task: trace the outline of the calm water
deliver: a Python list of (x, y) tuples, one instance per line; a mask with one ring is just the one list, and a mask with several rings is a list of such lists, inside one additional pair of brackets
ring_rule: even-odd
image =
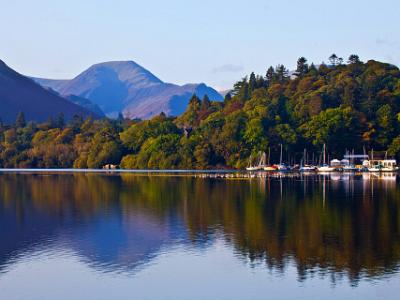
[(235, 180), (198, 178), (178, 176), (153, 176), (133, 174), (20, 174), (2, 173), (0, 179), (0, 299), (191, 299), (398, 299), (400, 290), (400, 186), (395, 175), (387, 175), (383, 178), (366, 174), (362, 176), (335, 175), (286, 178), (260, 178)]

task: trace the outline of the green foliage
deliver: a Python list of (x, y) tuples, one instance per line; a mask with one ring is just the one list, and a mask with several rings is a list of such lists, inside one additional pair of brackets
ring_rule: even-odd
[(195, 94), (191, 97), (186, 111), (180, 117), (168, 117), (163, 113), (149, 120), (126, 121), (121, 114), (117, 120), (84, 120), (78, 115), (66, 123), (62, 115), (41, 124), (26, 123), (23, 113), (19, 114), (14, 125), (5, 125), (0, 122), (0, 167), (55, 167), (100, 168), (107, 164), (119, 164), (123, 168), (166, 169), (180, 168), (191, 169), (230, 167), (243, 169), (251, 154), (271, 149), (271, 160), (276, 161), (282, 143), (285, 152), (299, 159), (305, 147), (318, 154), (325, 142), (331, 152), (340, 157), (347, 148), (360, 152), (364, 148), (388, 151), (392, 155), (400, 157), (400, 72), (397, 67), (375, 61), (361, 62), (357, 55), (349, 56), (349, 64), (345, 65), (340, 57), (331, 54), (329, 65), (321, 64), (317, 69), (314, 64), (309, 65), (304, 57), (298, 58), (296, 71), (290, 78), (287, 68), (282, 65), (268, 68), (265, 77), (252, 73), (235, 84), (232, 92), (227, 95), (224, 102), (213, 102), (206, 96), (200, 100)]

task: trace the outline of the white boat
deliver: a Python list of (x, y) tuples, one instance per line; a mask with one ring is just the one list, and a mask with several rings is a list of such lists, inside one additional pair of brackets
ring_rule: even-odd
[(322, 165), (317, 167), (317, 171), (320, 172), (331, 172), (335, 170), (335, 168), (327, 164), (326, 163), (326, 146), (324, 143), (323, 148), (323, 163)]
[(346, 172), (354, 172), (359, 170), (355, 165), (351, 164), (350, 165), (346, 165), (342, 166), (343, 171)]
[(287, 165), (282, 163), (282, 164), (275, 165), (272, 167), (275, 167), (277, 171), (283, 171), (281, 172), (285, 171), (289, 171), (290, 169)]
[(335, 168), (325, 164), (326, 165), (318, 166), (317, 168), (318, 172), (332, 172), (336, 169)]
[(317, 167), (312, 165), (307, 164), (307, 153), (306, 149), (304, 149), (303, 160), (302, 158), (301, 164), (299, 170), (301, 172), (313, 172), (317, 170)]
[(280, 163), (278, 165), (274, 165), (275, 168), (276, 166), (277, 171), (281, 171), (282, 172), (287, 171), (291, 170), (290, 169), (287, 165), (282, 162), (283, 156), (283, 146), (284, 145), (280, 144), (281, 149), (280, 152)]
[(266, 155), (265, 152), (263, 153), (260, 152), (259, 155), (260, 158), (259, 159), (258, 164), (254, 165), (252, 165), (252, 156), (250, 156), (248, 168), (247, 166), (246, 170), (249, 171), (258, 171), (263, 170), (266, 165), (265, 164)]
[(270, 165), (266, 166), (263, 168), (265, 171), (276, 171), (277, 169), (277, 167), (275, 166), (268, 166)]
[(351, 160), (346, 159), (342, 159), (340, 162), (342, 170), (345, 172), (353, 172), (358, 170), (354, 164), (349, 161)]
[(399, 168), (397, 165), (397, 161), (394, 159), (387, 159), (387, 151), (384, 159), (374, 159), (373, 154), (373, 149), (372, 151), (371, 160), (364, 160), (363, 165), (364, 167), (368, 169), (369, 172), (395, 172), (399, 170)]
[(316, 166), (308, 165), (303, 165), (305, 166), (301, 166), (299, 170), (301, 172), (313, 172), (317, 170), (317, 167)]
[(383, 160), (370, 160), (366, 162), (363, 163), (364, 166), (366, 166), (369, 172), (394, 172), (399, 170), (396, 160), (392, 159), (385, 159)]

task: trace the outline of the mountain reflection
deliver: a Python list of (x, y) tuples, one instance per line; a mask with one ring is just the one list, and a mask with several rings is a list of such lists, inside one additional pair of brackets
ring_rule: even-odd
[(400, 190), (393, 175), (387, 175), (383, 178), (367, 174), (353, 177), (348, 175), (306, 176), (291, 178), (260, 178), (249, 180), (232, 180), (202, 179), (190, 177), (91, 174), (1, 174), (0, 180), (0, 270), (5, 270), (15, 256), (37, 247), (47, 248), (55, 244), (76, 251), (86, 263), (102, 271), (133, 271), (139, 266), (150, 261), (161, 252), (176, 245), (185, 245), (197, 248), (205, 247), (216, 238), (224, 238), (243, 259), (264, 264), (271, 269), (284, 271), (288, 263), (295, 262), (301, 280), (316, 271), (333, 276), (345, 274), (354, 282), (363, 276), (380, 277), (397, 271), (400, 260)]

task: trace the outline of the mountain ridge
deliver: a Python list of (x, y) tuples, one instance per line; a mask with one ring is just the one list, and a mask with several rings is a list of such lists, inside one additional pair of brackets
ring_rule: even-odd
[(163, 112), (169, 115), (178, 115), (184, 112), (191, 96), (196, 93), (200, 98), (207, 94), (211, 100), (222, 101), (222, 96), (215, 90), (203, 83), (197, 84), (192, 83), (183, 85), (178, 85), (171, 83), (164, 82), (152, 73), (135, 62), (131, 61), (112, 61), (95, 64), (82, 72), (72, 79), (68, 80), (56, 80), (30, 77), (43, 86), (53, 89), (58, 92), (61, 96), (74, 95), (88, 99), (99, 106), (105, 114), (111, 117), (116, 117), (120, 111), (128, 118), (139, 118), (146, 119)]
[(99, 116), (82, 107), (75, 104), (44, 88), (33, 80), (19, 73), (8, 66), (4, 61), (0, 60), (0, 103), (2, 108), (0, 112), (1, 120), (7, 123), (11, 123), (15, 121), (16, 116), (19, 112), (23, 112), (27, 121), (35, 121), (42, 122), (47, 120), (51, 117), (55, 117), (62, 112), (66, 119), (70, 119), (76, 114), (84, 116), (94, 115), (95, 117)]

